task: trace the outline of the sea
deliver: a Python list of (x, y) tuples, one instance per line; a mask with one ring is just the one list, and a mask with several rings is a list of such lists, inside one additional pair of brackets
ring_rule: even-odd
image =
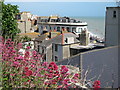
[(70, 17), (73, 18), (78, 19), (84, 22), (87, 22), (88, 26), (88, 31), (89, 31), (94, 34), (101, 38), (104, 38), (105, 36), (105, 17), (83, 17), (79, 16), (81, 17), (77, 16), (78, 17), (75, 16)]

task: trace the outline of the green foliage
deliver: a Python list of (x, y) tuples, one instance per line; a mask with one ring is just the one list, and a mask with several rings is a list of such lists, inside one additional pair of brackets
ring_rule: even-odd
[(24, 36), (20, 38), (24, 41), (23, 42), (31, 41), (31, 38), (27, 36)]
[(2, 4), (2, 36), (5, 38), (10, 38), (15, 39), (13, 38), (17, 35), (16, 34), (20, 33), (20, 30), (18, 28), (17, 21), (15, 17), (16, 17), (17, 13), (19, 13), (18, 6), (16, 5), (7, 4), (7, 5), (3, 3)]
[(2, 24), (2, 2), (0, 2), (0, 34), (1, 36)]
[(20, 43), (23, 42), (21, 43), (26, 42), (33, 40), (29, 37), (27, 36), (23, 36), (17, 35), (14, 37), (14, 41), (17, 45), (17, 43)]

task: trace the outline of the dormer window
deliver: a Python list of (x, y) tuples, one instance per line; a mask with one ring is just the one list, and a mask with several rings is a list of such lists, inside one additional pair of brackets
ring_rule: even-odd
[(116, 18), (116, 11), (113, 11), (113, 18)]

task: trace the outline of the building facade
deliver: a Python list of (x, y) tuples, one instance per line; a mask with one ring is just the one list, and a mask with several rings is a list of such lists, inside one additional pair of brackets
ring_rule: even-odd
[(106, 19), (105, 34), (105, 45), (108, 46), (113, 46), (120, 45), (120, 7), (107, 7), (106, 10)]
[(76, 34), (77, 35), (81, 33), (81, 30), (87, 29), (87, 24), (88, 23), (84, 22), (74, 19), (68, 17), (64, 17), (52, 16), (41, 16), (43, 17), (38, 17), (38, 21), (37, 19), (38, 23), (39, 33), (41, 33), (41, 35), (44, 31), (47, 32), (48, 32), (52, 30), (57, 30), (55, 31), (61, 32), (63, 30), (67, 30), (68, 32), (72, 32)]
[(29, 12), (23, 12), (19, 13), (16, 17), (18, 21), (17, 20), (18, 26), (19, 30), (20, 28), (21, 33), (27, 33), (34, 32), (37, 28), (37, 24), (36, 26), (37, 22), (37, 17), (35, 17)]
[[(76, 43), (79, 44), (79, 40), (75, 39), (79, 36), (74, 35), (76, 34), (70, 33), (64, 33), (56, 35), (57, 36), (51, 37), (52, 35), (53, 34), (55, 35), (55, 31), (54, 33), (50, 34), (50, 36), (47, 36), (52, 38), (47, 39), (49, 38), (46, 39), (46, 36), (43, 41), (42, 38), (40, 41), (40, 39), (35, 41), (35, 45), (36, 49), (34, 50), (37, 50), (40, 54), (44, 55), (44, 61), (50, 62), (53, 61), (57, 62), (58, 61), (69, 57), (71, 56), (70, 52), (71, 54), (70, 50), (70, 46), (76, 44)], [(44, 36), (43, 34), (42, 36)]]

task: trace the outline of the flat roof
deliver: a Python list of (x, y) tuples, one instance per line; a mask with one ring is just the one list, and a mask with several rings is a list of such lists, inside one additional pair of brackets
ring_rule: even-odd
[(20, 33), (17, 35), (23, 36), (27, 36), (31, 38), (34, 38), (39, 37), (37, 36), (41, 34), (36, 32), (35, 32), (32, 32), (28, 33)]
[(68, 23), (64, 22), (66, 23), (62, 22), (38, 22), (38, 24), (47, 25), (57, 25), (68, 26), (66, 25), (71, 26), (87, 26), (87, 23), (86, 22), (78, 23)]
[(91, 44), (91, 42), (89, 45), (85, 46), (77, 44), (69, 46), (71, 47), (69, 48), (76, 49), (88, 49), (96, 47), (93, 45), (95, 44)]
[(115, 6), (117, 7), (106, 7), (107, 9), (110, 8), (120, 8), (119, 6)]

